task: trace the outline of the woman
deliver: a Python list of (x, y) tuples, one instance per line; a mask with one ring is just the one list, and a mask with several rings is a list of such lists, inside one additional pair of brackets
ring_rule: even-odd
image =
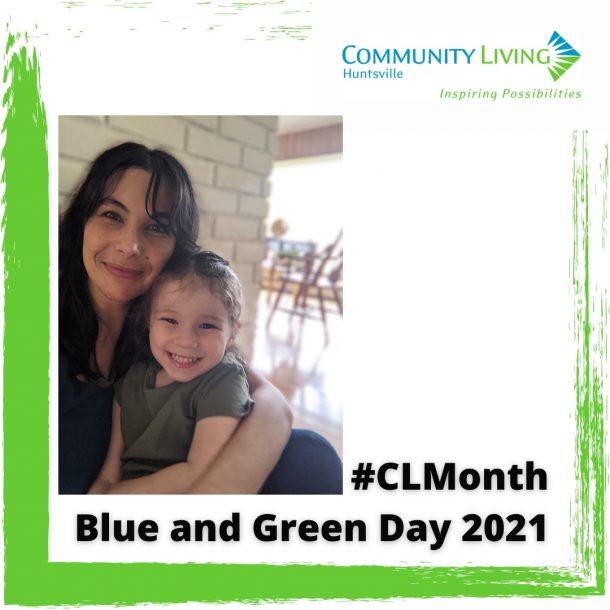
[[(135, 301), (146, 291), (166, 264), (197, 249), (198, 211), (189, 177), (178, 161), (169, 154), (132, 143), (125, 143), (104, 152), (95, 160), (60, 223), (59, 246), (59, 378), (59, 493), (85, 493), (98, 474), (108, 448), (111, 422), (112, 383), (124, 373), (136, 356), (133, 321), (130, 315)], [(331, 446), (319, 435), (303, 431), (290, 432), (291, 418), (288, 406), (279, 392), (259, 375), (249, 371), (248, 380), (256, 406), (203, 477), (185, 493), (254, 493), (262, 488), (262, 493), (341, 493), (341, 463)]]

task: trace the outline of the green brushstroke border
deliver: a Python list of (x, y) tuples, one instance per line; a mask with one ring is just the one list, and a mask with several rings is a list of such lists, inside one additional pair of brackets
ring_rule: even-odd
[[(40, 93), (38, 57), (35, 50), (26, 51), (25, 40), (10, 35), (5, 51), (5, 80), (8, 90), (3, 101), (6, 112), (3, 180), (6, 187), (4, 198), (5, 331), (4, 338), (4, 461), (5, 603), (29, 606), (46, 605), (168, 603), (176, 602), (273, 601), (296, 599), (374, 599), (473, 596), (578, 597), (605, 593), (605, 559), (604, 500), (605, 496), (604, 409), (608, 394), (602, 383), (605, 374), (608, 295), (591, 292), (589, 249), (590, 232), (587, 133), (574, 133), (573, 153), (574, 248), (571, 267), (575, 306), (575, 336), (578, 347), (576, 370), (577, 417), (576, 468), (578, 495), (573, 515), (576, 565), (563, 568), (527, 567), (404, 567), (292, 565), (147, 564), (49, 563), (47, 557), (48, 512), (49, 272), (49, 186), (46, 115)], [(601, 171), (607, 199), (608, 156)], [(602, 323), (592, 324), (591, 313), (603, 311)]]
[[(232, 0), (227, 0), (223, 3), (216, 3), (213, 7), (211, 1), (199, 1), (193, 0), (193, 8), (201, 7), (212, 8), (213, 12), (205, 14), (202, 10), (201, 21), (196, 21), (188, 25), (174, 24), (183, 30), (199, 28), (208, 33), (229, 32), (232, 25), (239, 22), (239, 18), (252, 8), (272, 7), (277, 9), (286, 4), (286, 0), (262, 0), (250, 2), (243, 2)], [(257, 40), (255, 34), (259, 35), (259, 40), (270, 41), (282, 39), (290, 39), (301, 42), (306, 41), (311, 37), (313, 26), (309, 23), (303, 23), (299, 25), (266, 25), (261, 23), (253, 28), (253, 32), (242, 40), (247, 41)], [(104, 6), (104, 10), (126, 10), (132, 12), (150, 8), (153, 4), (152, 0), (114, 0), (114, 4), (108, 3)], [(59, 10), (79, 11), (88, 14), (89, 3), (84, 0), (66, 0), (59, 3)], [(279, 16), (302, 14), (305, 21), (311, 21), (312, 7), (311, 0), (301, 9), (291, 9), (287, 6), (279, 12)], [(82, 24), (65, 30), (75, 38), (79, 38), (86, 32), (79, 27), (86, 27)], [(129, 27), (129, 31), (137, 31), (137, 27)], [(162, 20), (162, 23), (170, 24), (170, 20)], [(211, 19), (221, 23), (211, 23)], [(83, 15), (83, 24), (85, 19)]]

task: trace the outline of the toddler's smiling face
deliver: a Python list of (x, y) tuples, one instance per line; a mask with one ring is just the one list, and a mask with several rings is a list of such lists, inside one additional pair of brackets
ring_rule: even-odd
[(228, 318), (227, 312), (221, 298), (211, 291), (206, 280), (194, 278), (169, 279), (159, 286), (153, 298), (149, 326), (149, 337), (151, 352), (162, 368), (157, 378), (157, 385), (165, 385), (172, 381), (187, 382), (205, 373), (221, 362), (227, 347), (234, 339), (234, 331)]

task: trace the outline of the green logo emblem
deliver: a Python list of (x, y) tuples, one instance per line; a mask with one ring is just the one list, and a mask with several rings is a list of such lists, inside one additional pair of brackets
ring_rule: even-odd
[(551, 64), (548, 69), (554, 81), (556, 81), (575, 63), (579, 60), (581, 56), (558, 32), (554, 31), (549, 41), (550, 48), (552, 55)]

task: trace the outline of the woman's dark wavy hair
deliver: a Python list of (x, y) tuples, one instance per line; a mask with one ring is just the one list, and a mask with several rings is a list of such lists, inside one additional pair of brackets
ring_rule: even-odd
[[(102, 377), (95, 359), (95, 346), (98, 333), (98, 321), (90, 298), (82, 253), (85, 224), (99, 206), (111, 180), (118, 179), (129, 168), (140, 168), (151, 173), (146, 198), (147, 212), (152, 219), (157, 220), (157, 199), (162, 184), (168, 187), (173, 201), (169, 221), (169, 229), (176, 239), (175, 249), (168, 264), (173, 264), (197, 251), (198, 220), (199, 216), (192, 185), (186, 170), (173, 156), (162, 150), (148, 148), (141, 144), (127, 142), (106, 150), (93, 161), (86, 177), (75, 193), (68, 208), (61, 218), (59, 228), (59, 347), (75, 367), (74, 372), (94, 381)], [(117, 344), (110, 378), (114, 379), (124, 374), (133, 360), (135, 349), (131, 316), (128, 316)]]

